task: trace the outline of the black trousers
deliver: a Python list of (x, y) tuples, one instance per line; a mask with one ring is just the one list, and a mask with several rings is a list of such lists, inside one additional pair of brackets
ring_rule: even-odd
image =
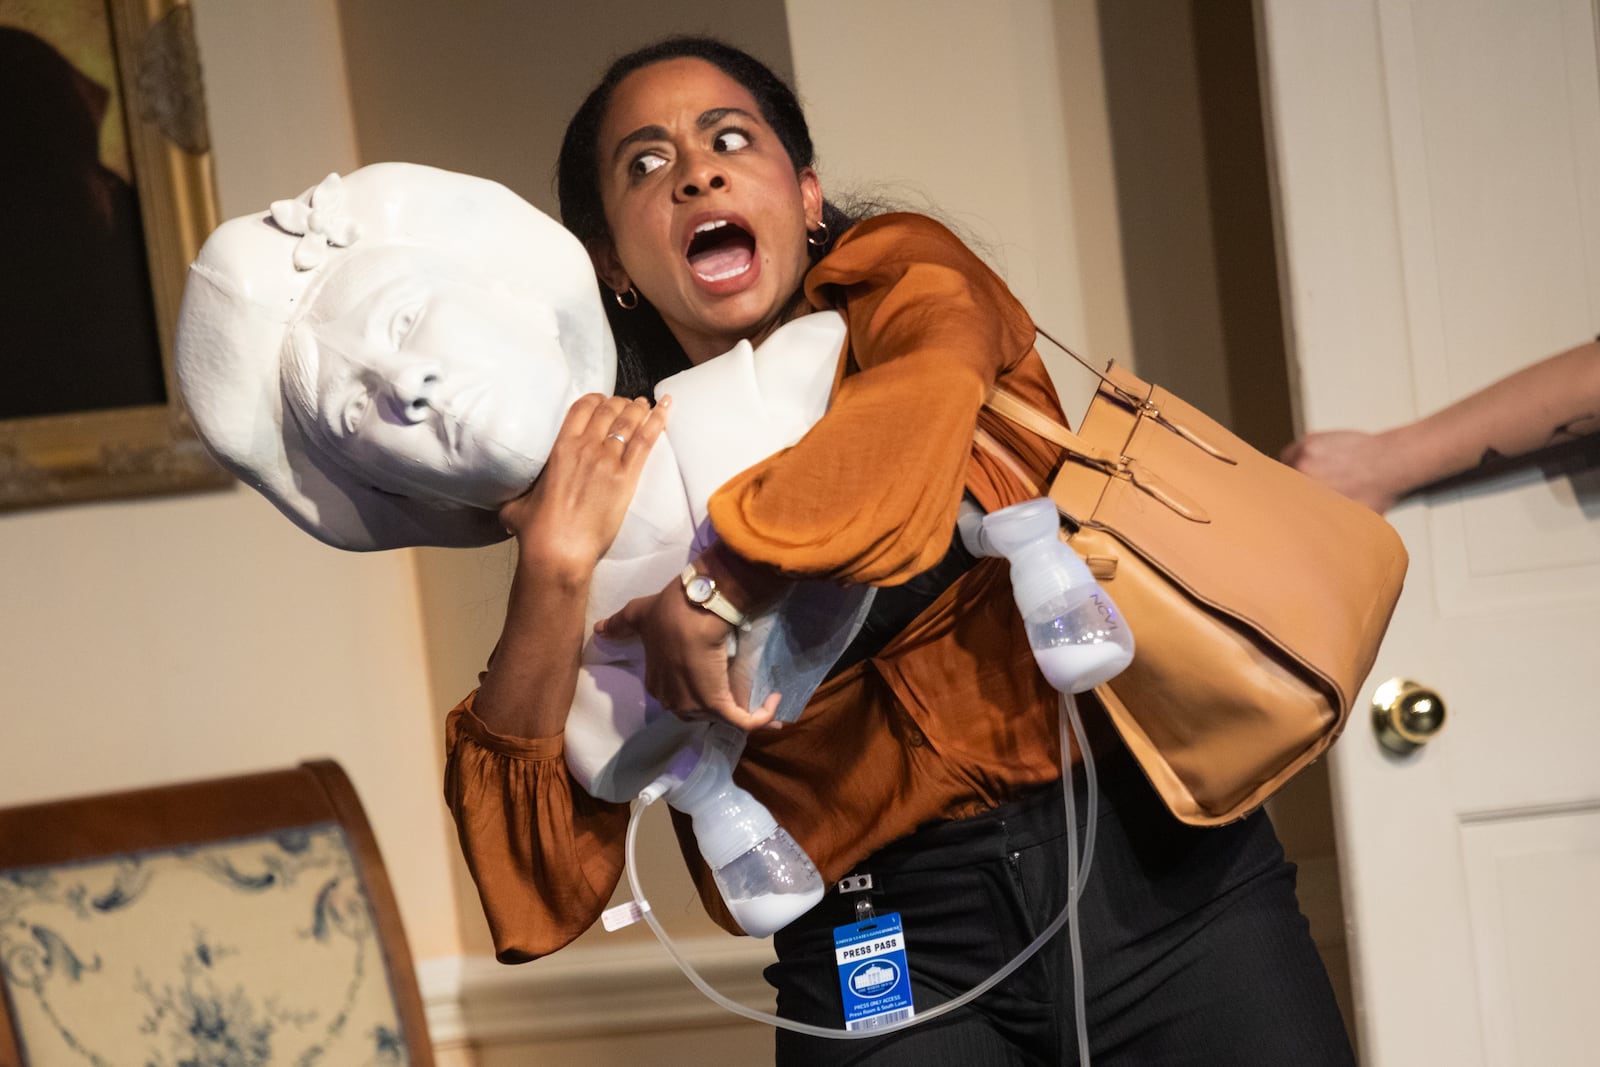
[[(1354, 1056), (1328, 980), (1295, 897), (1295, 875), (1264, 812), (1218, 829), (1191, 829), (1172, 818), (1125, 751), (1101, 758), (1097, 843), (1080, 911), (1091, 1056), (1096, 1065), (1237, 1065), (1243, 1067), (1354, 1065)], [(1056, 916), (1066, 895), (1065, 813), (1059, 785), (975, 818), (928, 827), (872, 856), (856, 869), (873, 877), (872, 904), (879, 914), (897, 910), (902, 917), (916, 1008), (923, 1011), (972, 988), (1010, 959)], [(776, 1064), (812, 1067), (853, 1064), (971, 1067), (1077, 1063), (1070, 956), (1065, 926), (1027, 965), (971, 1005), (909, 1030), (862, 1040), (837, 1040), (777, 1031)], [(766, 970), (783, 1017), (836, 1028), (844, 1025), (831, 930), (855, 920), (855, 895), (831, 889), (823, 902), (774, 938), (779, 961)], [(1075, 774), (1079, 821), (1086, 817), (1082, 772)]]

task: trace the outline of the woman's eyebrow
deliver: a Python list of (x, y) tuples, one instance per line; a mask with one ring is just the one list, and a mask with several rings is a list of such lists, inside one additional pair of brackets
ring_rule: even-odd
[(646, 125), (635, 130), (621, 138), (613, 150), (612, 159), (613, 166), (630, 145), (643, 142), (650, 142), (668, 140), (669, 134), (665, 127), (658, 125)]
[(731, 115), (739, 116), (751, 122), (758, 121), (757, 117), (739, 107), (724, 107), (711, 109), (704, 112), (698, 117), (696, 124), (698, 129), (705, 130), (718, 124)]

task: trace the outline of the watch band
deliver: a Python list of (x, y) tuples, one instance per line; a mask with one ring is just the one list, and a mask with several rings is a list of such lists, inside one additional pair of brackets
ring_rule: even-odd
[(679, 575), (687, 599), (692, 603), (714, 614), (739, 630), (749, 630), (748, 618), (725, 596), (718, 590), (715, 579), (699, 573), (692, 562)]

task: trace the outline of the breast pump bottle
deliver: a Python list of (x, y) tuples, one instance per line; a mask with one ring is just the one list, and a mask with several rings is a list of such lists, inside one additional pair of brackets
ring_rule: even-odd
[(1053, 502), (1041, 497), (984, 515), (974, 509), (961, 512), (960, 529), (968, 549), (978, 556), (1003, 556), (1010, 562), (1013, 592), (1034, 656), (1047, 680), (1061, 693), (1082, 693), (1115, 677), (1130, 663), (1135, 650), (1132, 635), (1110, 597), (1102, 590), (1081, 558), (1059, 538), (1059, 516)]
[(686, 746), (675, 755), (667, 772), (646, 791), (665, 797), (669, 805), (690, 817), (699, 848), (733, 917), (750, 937), (766, 938), (808, 911), (823, 897), (824, 885), (812, 861), (762, 804), (732, 781), (732, 770), (742, 751), (745, 734), (726, 724), (715, 724), (705, 734), (700, 750)]

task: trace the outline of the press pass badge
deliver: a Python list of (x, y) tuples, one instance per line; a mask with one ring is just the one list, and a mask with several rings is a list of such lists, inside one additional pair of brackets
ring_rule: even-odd
[(900, 914), (890, 913), (835, 928), (834, 938), (846, 1029), (851, 1031), (876, 1029), (912, 1018), (914, 1010)]

